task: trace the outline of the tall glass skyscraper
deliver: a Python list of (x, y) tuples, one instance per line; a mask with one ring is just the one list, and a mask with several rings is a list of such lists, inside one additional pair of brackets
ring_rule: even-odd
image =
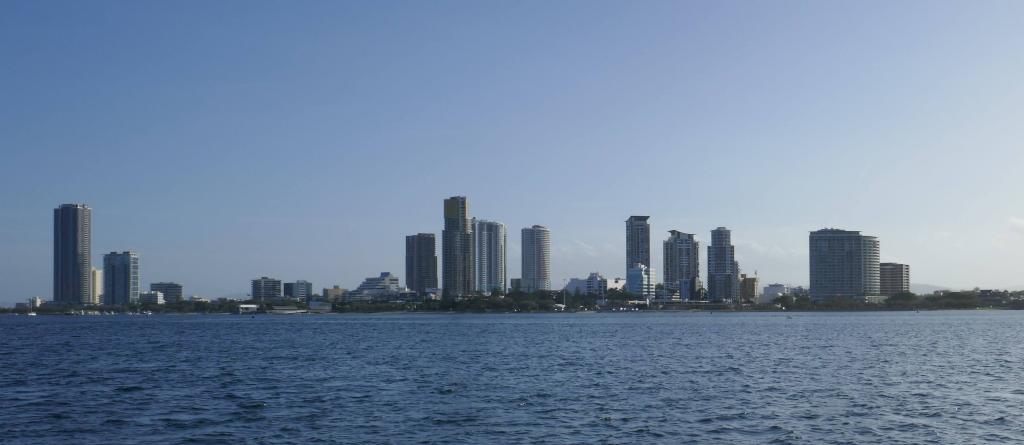
[(708, 298), (713, 301), (724, 300), (737, 301), (740, 295), (739, 268), (738, 264), (735, 260), (735, 252), (734, 247), (731, 243), (731, 232), (724, 227), (719, 227), (711, 232), (712, 239), (708, 249)]
[(417, 233), (419, 234), (406, 236), (406, 287), (421, 296), (426, 294), (428, 289), (434, 289), (438, 287), (437, 272), (436, 239), (434, 233)]
[(626, 270), (633, 268), (638, 264), (642, 264), (646, 267), (651, 267), (650, 260), (650, 227), (648, 222), (649, 216), (631, 216), (626, 221)]
[(506, 252), (507, 236), (506, 226), (499, 222), (480, 220), (473, 218), (473, 231), (475, 242), (475, 269), (476, 273), (475, 284), (475, 290), (488, 295), (497, 290), (503, 293), (507, 286), (507, 256)]
[(53, 299), (54, 303), (75, 305), (92, 303), (93, 287), (100, 284), (91, 282), (91, 209), (83, 204), (63, 204), (54, 209)]
[(104, 255), (104, 286), (103, 299), (105, 305), (120, 305), (137, 304), (139, 300), (139, 259), (137, 253), (126, 251), (121, 253), (113, 252)]
[(522, 272), (521, 289), (525, 292), (531, 292), (551, 289), (550, 252), (550, 232), (545, 226), (535, 225), (531, 227), (522, 229)]
[(467, 198), (463, 196), (455, 196), (444, 200), (444, 228), (442, 234), (442, 276), (443, 294), (444, 298), (455, 298), (470, 294), (474, 290), (475, 270), (474, 249), (472, 225), (469, 218)]

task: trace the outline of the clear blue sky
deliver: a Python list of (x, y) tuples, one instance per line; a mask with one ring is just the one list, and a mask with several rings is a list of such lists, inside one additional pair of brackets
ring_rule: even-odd
[(1024, 1), (556, 2), (104, 2), (4, 1), (0, 8), (0, 305), (51, 294), (52, 208), (63, 202), (85, 202), (93, 208), (94, 262), (113, 249), (140, 253), (143, 285), (162, 280), (182, 281), (186, 293), (212, 296), (245, 294), (249, 279), (263, 275), (350, 288), (384, 270), (404, 275), (404, 235), (441, 230), (443, 197), (467, 194), (472, 216), (501, 221), (510, 227), (510, 277), (519, 276), (519, 228), (539, 223), (552, 229), (554, 283), (597, 270), (611, 277), (624, 275), (624, 222), (630, 214), (651, 215), (655, 267), (660, 270), (660, 245), (670, 228), (697, 234), (704, 243), (720, 224), (732, 228), (742, 269), (768, 282), (807, 283), (807, 232), (826, 226), (860, 230), (881, 239), (882, 259), (911, 263), (914, 282), (960, 287), (1024, 286)]

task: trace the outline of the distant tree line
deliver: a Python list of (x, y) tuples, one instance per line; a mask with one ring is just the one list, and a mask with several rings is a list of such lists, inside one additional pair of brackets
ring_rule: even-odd
[(902, 292), (889, 297), (882, 303), (875, 303), (867, 302), (861, 299), (845, 298), (837, 298), (814, 302), (807, 296), (800, 296), (784, 295), (774, 299), (773, 303), (787, 310), (908, 310), (997, 308), (1004, 309), (1024, 309), (1024, 293), (1003, 293), (993, 298), (982, 298), (978, 291), (953, 291), (921, 296), (910, 292)]
[[(564, 303), (566, 311), (597, 310), (602, 299), (607, 307), (624, 307), (638, 298), (625, 291), (613, 289), (602, 296), (561, 291), (511, 292), (506, 295), (496, 291), (491, 295), (472, 295), (456, 299), (397, 302), (334, 302), (332, 308), (333, 312), (382, 312), (405, 311), (472, 312), (552, 312)], [(923, 296), (905, 292), (890, 297), (881, 303), (870, 303), (861, 299), (839, 298), (815, 302), (805, 295), (783, 295), (774, 299), (771, 304), (746, 307), (757, 310), (833, 311), (854, 310), (911, 310), (988, 308), (1009, 309), (1024, 309), (1024, 292), (1004, 292), (986, 293), (975, 291), (946, 292)], [(50, 302), (32, 310), (40, 314), (60, 314), (80, 310), (122, 313), (149, 311), (153, 313), (236, 313), (240, 304), (258, 304), (261, 311), (285, 306), (308, 309), (306, 302), (291, 300), (277, 300), (264, 302), (218, 299), (211, 301), (197, 301), (189, 300), (163, 304), (136, 304), (125, 306), (64, 306)], [(27, 312), (27, 309), (0, 308), (0, 313)]]

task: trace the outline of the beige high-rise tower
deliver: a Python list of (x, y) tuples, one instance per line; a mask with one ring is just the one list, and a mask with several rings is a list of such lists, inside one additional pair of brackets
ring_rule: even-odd
[(442, 277), (443, 297), (449, 299), (469, 295), (474, 289), (475, 265), (473, 229), (469, 217), (467, 199), (463, 196), (455, 196), (444, 200), (444, 228), (442, 234)]

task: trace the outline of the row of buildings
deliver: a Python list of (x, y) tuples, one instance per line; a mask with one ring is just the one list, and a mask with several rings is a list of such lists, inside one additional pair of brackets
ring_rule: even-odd
[(853, 231), (828, 228), (809, 233), (809, 268), (810, 284), (809, 293), (812, 300), (819, 301), (831, 298), (864, 298), (887, 297), (902, 292), (908, 292), (910, 288), (910, 265), (895, 263), (880, 263), (880, 245), (877, 237), (864, 235), (857, 231)]
[(420, 233), (406, 237), (406, 287), (420, 297), (439, 293), (445, 298), (458, 298), (471, 295), (489, 295), (495, 293), (503, 293), (508, 289), (529, 292), (551, 289), (550, 232), (545, 226), (535, 225), (521, 229), (521, 278), (509, 279), (507, 269), (507, 228), (503, 223), (470, 217), (467, 197), (455, 196), (444, 200), (443, 210), (444, 224), (441, 236), (441, 276), (443, 287), (439, 289), (435, 233)]
[[(649, 299), (657, 299), (687, 301), (701, 300), (722, 301), (740, 301), (745, 277), (741, 275), (739, 265), (735, 257), (735, 249), (731, 241), (731, 231), (724, 227), (719, 227), (711, 231), (711, 243), (708, 247), (707, 282), (706, 290), (700, 276), (700, 246), (694, 235), (676, 230), (669, 230), (669, 236), (663, 243), (663, 264), (664, 278), (660, 291), (656, 284), (656, 274), (651, 264), (650, 229), (649, 216), (630, 216), (626, 221), (626, 290), (633, 294)], [(753, 286), (756, 290), (756, 278), (752, 278)]]
[(135, 251), (111, 252), (104, 255), (102, 269), (93, 267), (91, 260), (91, 209), (83, 204), (63, 204), (54, 209), (53, 302), (65, 305), (125, 305), (149, 302), (158, 303), (180, 301), (183, 297), (183, 285), (172, 282), (151, 282), (149, 293), (140, 290), (139, 258)]
[[(444, 200), (441, 251), (441, 280), (439, 284), (435, 233), (422, 233), (406, 236), (405, 283), (387, 271), (365, 280), (356, 290), (348, 291), (337, 286), (323, 289), (322, 299), (360, 301), (420, 299), (436, 297), (451, 298), (516, 291), (529, 292), (551, 290), (550, 231), (541, 225), (522, 228), (521, 278), (508, 279), (507, 230), (503, 223), (470, 217), (466, 196), (454, 196)], [(741, 274), (730, 232), (725, 226), (713, 229), (707, 252), (707, 282), (701, 280), (700, 244), (692, 234), (671, 229), (663, 244), (663, 279), (658, 285), (651, 259), (649, 216), (630, 216), (626, 221), (626, 278), (607, 279), (597, 271), (584, 278), (570, 280), (565, 290), (586, 294), (603, 295), (610, 289), (621, 289), (645, 300), (754, 302), (758, 292), (758, 279)], [(182, 285), (174, 282), (153, 282), (148, 293), (140, 290), (138, 254), (128, 251), (104, 254), (102, 270), (91, 266), (91, 209), (83, 204), (63, 204), (54, 210), (53, 302), (72, 305), (89, 304), (125, 305), (146, 302), (173, 302), (183, 300)], [(810, 284), (808, 294), (811, 299), (884, 297), (909, 290), (909, 265), (879, 262), (878, 238), (840, 229), (823, 229), (809, 233)], [(262, 277), (251, 281), (251, 299), (268, 300), (284, 297), (308, 301), (315, 296), (311, 282), (301, 280), (285, 283), (274, 278)], [(765, 287), (763, 300), (794, 291), (777, 283)]]
[[(805, 295), (816, 301), (834, 298), (860, 298), (868, 300), (879, 300), (910, 289), (910, 267), (903, 263), (879, 263), (880, 251), (877, 237), (862, 235), (856, 231), (825, 229), (811, 232), (809, 239), (810, 288), (790, 287), (780, 284), (771, 284), (759, 295), (758, 278), (741, 273), (730, 231), (722, 226), (711, 231), (711, 243), (707, 250), (707, 287), (702, 283), (700, 272), (700, 246), (694, 235), (670, 229), (669, 236), (663, 243), (663, 262), (664, 278), (659, 288), (651, 261), (649, 216), (631, 216), (626, 221), (626, 278), (622, 290), (648, 300), (677, 301), (757, 302), (768, 303), (780, 295)], [(617, 287), (595, 271), (586, 278), (571, 279), (566, 291), (600, 295)]]

